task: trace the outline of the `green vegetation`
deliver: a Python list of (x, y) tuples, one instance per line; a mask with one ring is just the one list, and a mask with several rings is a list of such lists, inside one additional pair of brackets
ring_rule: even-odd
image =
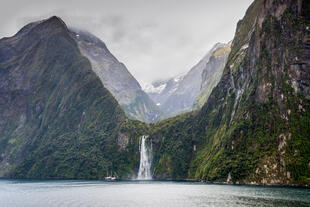
[[(265, 184), (287, 184), (310, 185), (310, 116), (308, 56), (309, 52), (310, 28), (309, 15), (303, 15), (305, 10), (297, 11), (296, 1), (276, 2), (270, 7), (265, 7), (262, 0), (257, 0), (252, 4), (243, 20), (239, 23), (228, 61), (220, 81), (212, 91), (202, 109), (158, 122), (149, 124), (127, 119), (115, 100), (92, 71), (88, 60), (81, 56), (76, 45), (63, 28), (47, 34), (40, 30), (40, 41), (28, 47), (27, 52), (17, 55), (9, 61), (0, 63), (0, 87), (7, 89), (1, 91), (0, 112), (4, 116), (0, 121), (0, 148), (1, 152), (0, 173), (13, 177), (28, 178), (74, 178), (97, 179), (113, 173), (120, 177), (131, 177), (136, 174), (139, 164), (139, 138), (143, 135), (149, 135), (153, 145), (153, 170), (155, 178), (170, 179), (182, 179), (193, 178), (211, 181)], [(285, 8), (280, 5), (289, 6), (279, 17), (272, 16), (274, 8)], [(23, 75), (13, 69), (24, 66)], [(10, 75), (12, 83), (4, 82)]]
[[(24, 38), (30, 38), (40, 32), (38, 41), (34, 41), (32, 45), (17, 58), (13, 58), (7, 63), (0, 65), (0, 71), (3, 78), (12, 77), (12, 83), (1, 91), (9, 96), (2, 96), (8, 100), (1, 101), (0, 110), (4, 117), (0, 126), (1, 136), (0, 140), (1, 152), (1, 167), (2, 175), (18, 178), (64, 178), (99, 179), (112, 173), (121, 177), (129, 177), (134, 174), (133, 170), (137, 164), (136, 155), (132, 152), (137, 149), (136, 142), (129, 137), (123, 136), (118, 131), (129, 122), (113, 97), (103, 86), (98, 78), (91, 69), (89, 61), (81, 55), (76, 44), (58, 19), (54, 17), (40, 24)], [(16, 67), (24, 68), (16, 72), (12, 69)], [(125, 142), (126, 148), (120, 148), (121, 142)], [(18, 83), (23, 84), (19, 89), (15, 88)], [(19, 77), (19, 72), (24, 74)], [(14, 45), (19, 48), (22, 45)], [(6, 107), (8, 102), (10, 108)]]
[[(255, 20), (262, 8), (262, 1), (255, 1), (248, 11), (243, 20), (239, 23), (230, 56), (220, 83), (213, 90), (207, 102), (200, 111), (160, 122), (154, 125), (153, 137), (162, 140), (155, 151), (158, 157), (154, 160), (156, 167), (155, 174), (159, 177), (163, 175), (173, 178), (193, 178), (211, 181), (219, 181), (226, 182), (229, 177), (231, 182), (270, 184), (309, 184), (310, 142), (309, 132), (310, 128), (309, 103), (307, 88), (299, 84), (303, 81), (307, 81), (307, 75), (296, 77), (296, 71), (303, 71), (301, 63), (307, 60), (303, 54), (307, 54), (306, 47), (310, 32), (304, 30), (309, 26), (307, 19), (301, 16), (296, 17), (296, 11), (289, 9), (285, 10), (281, 18), (277, 19), (268, 15), (262, 23), (262, 28)], [(252, 52), (256, 50), (261, 52), (257, 56)], [(246, 44), (250, 45), (248, 49), (241, 48)], [(198, 151), (193, 151), (195, 144)], [(295, 63), (297, 59), (300, 63)], [(299, 83), (295, 83), (298, 78)]]

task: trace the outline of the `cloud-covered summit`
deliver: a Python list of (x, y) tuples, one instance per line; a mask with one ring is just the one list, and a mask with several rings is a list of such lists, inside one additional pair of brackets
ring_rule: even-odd
[(105, 42), (115, 56), (124, 63), (140, 83), (148, 83), (159, 79), (172, 77), (178, 74), (186, 72), (189, 68), (201, 59), (206, 52), (212, 47), (215, 42), (227, 42), (233, 37), (237, 21), (241, 19), (247, 7), (254, 0), (238, 0), (234, 1), (220, 0), (216, 1), (210, 0), (196, 0), (192, 1), (182, 0), (129, 0), (94, 0), (90, 1), (72, 0), (63, 1), (59, 0), (50, 1), (28, 0), (30, 1), (5, 0), (0, 9), (0, 37), (10, 36), (17, 32), (18, 28), (27, 23), (55, 15), (59, 16), (69, 25), (87, 30), (99, 37)]

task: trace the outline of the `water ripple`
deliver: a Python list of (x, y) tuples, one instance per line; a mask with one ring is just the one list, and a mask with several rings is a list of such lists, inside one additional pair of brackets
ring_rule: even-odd
[(275, 187), (241, 186), (180, 182), (158, 182), (154, 181), (136, 182), (113, 182), (91, 181), (30, 181), (0, 180), (0, 207), (39, 207), (43, 206), (52, 207), (95, 207), (99, 206), (110, 207), (121, 207), (125, 206), (132, 207), (149, 206), (172, 207), (176, 206), (181, 207), (211, 207), (215, 206), (244, 207), (250, 206), (267, 207), (281, 206), (285, 207), (310, 206), (310, 190), (303, 188)]

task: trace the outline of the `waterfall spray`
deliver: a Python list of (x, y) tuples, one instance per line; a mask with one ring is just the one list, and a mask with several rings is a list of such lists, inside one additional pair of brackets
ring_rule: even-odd
[(140, 141), (140, 163), (138, 175), (138, 180), (151, 180), (152, 178), (151, 172), (152, 154), (152, 143), (148, 149), (148, 147), (146, 143), (146, 138), (147, 140), (148, 136), (142, 136), (141, 140)]

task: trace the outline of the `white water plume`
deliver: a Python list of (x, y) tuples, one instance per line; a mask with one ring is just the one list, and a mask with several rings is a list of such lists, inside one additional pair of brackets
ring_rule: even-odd
[(146, 138), (147, 140), (148, 136), (142, 136), (140, 142), (140, 163), (138, 175), (137, 179), (140, 180), (151, 180), (152, 178), (151, 172), (152, 154), (152, 145), (151, 143), (149, 148), (146, 143)]

